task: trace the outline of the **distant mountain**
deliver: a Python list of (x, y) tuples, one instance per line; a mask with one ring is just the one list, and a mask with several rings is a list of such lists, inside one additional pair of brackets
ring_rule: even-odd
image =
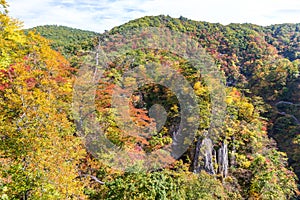
[(95, 32), (77, 29), (64, 26), (52, 25), (46, 25), (44, 26), (39, 26), (25, 30), (25, 32), (32, 31), (39, 33), (42, 36), (52, 41), (52, 47), (56, 50), (60, 52), (64, 55), (68, 57), (72, 55), (76, 55), (79, 51), (83, 50), (84, 51), (93, 49), (95, 44), (96, 44), (96, 38), (99, 34)]
[(269, 43), (276, 47), (279, 52), (280, 55), (282, 55), (292, 61), (298, 59), (300, 59), (300, 24), (277, 24), (279, 25), (274, 25), (265, 27), (264, 30), (267, 36), (266, 39)]
[[(279, 54), (292, 61), (300, 58), (300, 24), (281, 24), (266, 26), (260, 26), (252, 24), (231, 24), (226, 26), (219, 24), (204, 22), (193, 21), (183, 17), (176, 19), (166, 16), (160, 15), (162, 16), (150, 17), (146, 17), (131, 21), (118, 27), (113, 28), (109, 33), (115, 33), (118, 29), (135, 28), (142, 25), (149, 26), (157, 26), (164, 22), (167, 27), (174, 28), (178, 25), (177, 29), (181, 27), (183, 32), (184, 32), (197, 28), (195, 30), (211, 28), (222, 32), (226, 32), (230, 30), (235, 31), (238, 26), (241, 31), (241, 29), (254, 31), (263, 37), (267, 43), (273, 45), (277, 49)], [(43, 26), (39, 26), (25, 30), (25, 32), (32, 31), (38, 32), (40, 34), (44, 37), (53, 41), (52, 45), (54, 49), (59, 50), (64, 54), (73, 54), (77, 52), (78, 48), (83, 50), (92, 49), (97, 42), (95, 39), (100, 34), (95, 32), (73, 28), (65, 26), (51, 25), (45, 25)], [(240, 37), (237, 34), (236, 37)]]
[[(261, 114), (268, 122), (268, 134), (275, 139), (280, 150), (286, 152), (288, 156), (290, 164), (294, 169), (300, 179), (300, 126), (298, 122), (300, 115), (298, 108), (300, 101), (299, 89), (300, 87), (300, 80), (298, 77), (300, 69), (300, 24), (283, 24), (267, 26), (264, 27), (252, 24), (230, 24), (225, 26), (221, 24), (195, 21), (182, 17), (176, 19), (168, 16), (161, 15), (159, 16), (149, 16), (137, 19), (112, 29), (104, 34), (119, 34), (127, 30), (144, 27), (166, 27), (172, 30), (188, 34), (197, 40), (215, 60), (216, 64), (223, 70), (226, 76), (228, 87), (235, 87), (242, 91), (244, 95), (250, 98), (255, 106), (255, 109), (259, 109)], [(101, 35), (94, 32), (75, 29), (63, 26), (40, 26), (26, 31), (33, 30), (39, 33), (43, 36), (53, 41), (52, 45), (54, 49), (58, 50), (68, 57), (76, 56), (79, 51), (92, 50), (97, 43), (97, 36)], [(146, 55), (153, 56), (154, 52), (146, 53)], [(257, 100), (262, 98), (263, 103)]]

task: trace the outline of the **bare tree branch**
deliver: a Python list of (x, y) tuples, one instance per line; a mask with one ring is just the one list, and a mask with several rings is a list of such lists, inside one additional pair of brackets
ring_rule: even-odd
[(96, 182), (102, 185), (103, 185), (106, 183), (100, 180), (95, 176), (87, 174), (82, 174), (81, 176), (85, 177), (89, 177), (95, 181)]

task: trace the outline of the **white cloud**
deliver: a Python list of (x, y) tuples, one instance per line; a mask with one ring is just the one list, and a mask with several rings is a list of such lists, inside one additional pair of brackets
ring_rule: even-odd
[(78, 28), (92, 30), (100, 32), (108, 30), (129, 20), (148, 15), (158, 15), (163, 14), (175, 17), (183, 16), (195, 20), (213, 22), (218, 22), (223, 24), (234, 23), (253, 23), (261, 25), (265, 25), (279, 23), (300, 23), (300, 12), (296, 11), (300, 9), (300, 2), (296, 0), (219, 0), (128, 0), (64, 0), (60, 1), (56, 0), (12, 0), (10, 3), (10, 10), (11, 16), (18, 18), (24, 22), (26, 28), (46, 24), (54, 24), (65, 25)]

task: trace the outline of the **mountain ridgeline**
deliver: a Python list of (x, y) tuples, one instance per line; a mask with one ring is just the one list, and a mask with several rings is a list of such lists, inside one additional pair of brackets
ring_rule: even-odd
[[(298, 93), (300, 86), (300, 24), (283, 24), (264, 27), (252, 24), (223, 24), (194, 21), (183, 17), (175, 18), (168, 16), (149, 16), (130, 21), (102, 34), (56, 25), (41, 26), (21, 32), (15, 22), (3, 12), (0, 16), (1, 22), (5, 28), (1, 29), (0, 92), (0, 105), (3, 111), (0, 116), (1, 129), (0, 144), (1, 161), (0, 170), (0, 190), (3, 199), (74, 199), (263, 199), (297, 199), (299, 195), (297, 176), (300, 177), (300, 97)], [(105, 40), (109, 34), (122, 37), (128, 31), (147, 27), (164, 28), (183, 33), (196, 40), (213, 60), (214, 64), (225, 76), (226, 82), (224, 90), (226, 107), (220, 126), (211, 128), (213, 118), (211, 86), (217, 85), (213, 78), (209, 84), (189, 60), (164, 49), (128, 49), (106, 65), (94, 95), (96, 119), (107, 138), (114, 144), (127, 153), (128, 158), (104, 152), (103, 157), (109, 160), (118, 159), (119, 163), (138, 162), (124, 171), (111, 167), (105, 160), (97, 159), (80, 136), (88, 134), (89, 127), (83, 128), (84, 119), (89, 119), (90, 114), (74, 116), (70, 113), (74, 88), (84, 86), (79, 84), (74, 86), (75, 77), (81, 64), (89, 59), (88, 54), (96, 49), (99, 41)], [(160, 130), (151, 130), (151, 134), (145, 135), (133, 129), (124, 129), (127, 121), (121, 120), (111, 100), (116, 86), (124, 87), (140, 81), (135, 76), (122, 78), (128, 72), (139, 66), (142, 72), (148, 64), (154, 67), (156, 73), (164, 74), (159, 66), (169, 66), (184, 77), (192, 87), (195, 94), (195, 101), (199, 108), (199, 118), (187, 117), (185, 123), (190, 124), (197, 124), (195, 136), (187, 150), (170, 164), (167, 156), (157, 153), (157, 159), (168, 164), (163, 167), (145, 171), (142, 166), (153, 164), (140, 158), (178, 142), (186, 124), (180, 124), (184, 107), (171, 89), (159, 84), (149, 83), (137, 88), (130, 97), (130, 118), (135, 125), (143, 129), (155, 124)], [(113, 47), (118, 45), (116, 41), (107, 41), (108, 46)], [(172, 82), (173, 74), (166, 74), (165, 79)], [(157, 120), (161, 115), (165, 117), (164, 124)], [(183, 86), (179, 93), (185, 93), (187, 87)], [(85, 91), (75, 99), (85, 95)]]

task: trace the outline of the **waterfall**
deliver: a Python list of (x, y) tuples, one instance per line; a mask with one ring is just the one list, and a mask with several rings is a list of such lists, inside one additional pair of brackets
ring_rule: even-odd
[(224, 141), (221, 147), (218, 151), (218, 173), (222, 175), (222, 177), (227, 177), (228, 171), (228, 146)]
[[(221, 147), (216, 151), (213, 144), (212, 140), (205, 135), (204, 139), (198, 138), (197, 144), (196, 145), (194, 157), (193, 168), (194, 173), (198, 173), (202, 170), (203, 170), (210, 174), (216, 174), (217, 171), (217, 173), (222, 175), (222, 177), (227, 177), (228, 173), (228, 145), (224, 142), (223, 142)], [(213, 167), (216, 163), (218, 165), (218, 169), (217, 170)]]
[(213, 150), (214, 152), (212, 140), (206, 137), (201, 141), (200, 137), (198, 140), (196, 145), (196, 149), (194, 159), (194, 173), (198, 173), (202, 170), (204, 170), (208, 173), (211, 174), (215, 174), (215, 172), (213, 162), (213, 157), (214, 155)]

